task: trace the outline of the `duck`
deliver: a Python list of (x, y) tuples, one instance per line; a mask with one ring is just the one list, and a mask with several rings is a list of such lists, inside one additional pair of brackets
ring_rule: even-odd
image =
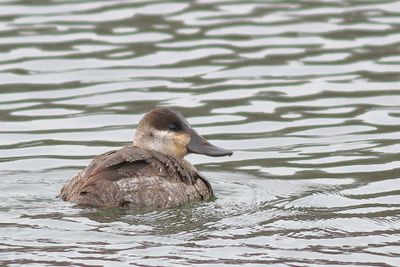
[(141, 209), (172, 208), (192, 203), (209, 200), (213, 197), (213, 190), (210, 184), (202, 174), (188, 161), (183, 157), (192, 153), (215, 157), (230, 156), (234, 153), (230, 150), (213, 145), (197, 132), (178, 111), (168, 107), (156, 107), (147, 112), (139, 122), (131, 144), (116, 150), (109, 151), (94, 158), (85, 169), (79, 172), (61, 189), (59, 196), (62, 200), (72, 202), (79, 206), (87, 206), (101, 208), (123, 207), (134, 209)]

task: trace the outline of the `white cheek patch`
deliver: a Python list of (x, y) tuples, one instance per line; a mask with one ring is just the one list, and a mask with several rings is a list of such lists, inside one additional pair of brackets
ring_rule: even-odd
[(152, 139), (151, 144), (147, 144), (151, 146), (152, 146), (153, 149), (161, 152), (165, 152), (171, 148), (173, 146), (174, 146), (173, 142), (174, 134), (170, 132), (166, 131), (156, 131), (154, 132), (154, 136)]
[(162, 131), (156, 130), (158, 131), (153, 131), (154, 136), (150, 138), (146, 138), (148, 141), (143, 145), (151, 149), (167, 154), (174, 145), (173, 142), (173, 133), (166, 131)]
[(146, 138), (143, 138), (142, 147), (160, 152), (167, 155), (171, 155), (175, 157), (182, 157), (186, 154), (185, 143), (185, 138), (183, 138), (178, 134), (174, 132), (158, 130), (152, 130), (153, 137), (148, 134), (147, 133)]

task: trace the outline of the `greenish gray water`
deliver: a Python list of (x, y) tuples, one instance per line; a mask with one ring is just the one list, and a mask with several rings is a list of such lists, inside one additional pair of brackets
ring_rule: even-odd
[[(279, 266), (400, 266), (400, 260), (400, 145), (398, 141), (400, 132), (400, 1), (190, 1), (4, 1), (0, 5), (0, 262), (4, 266), (127, 266), (174, 266), (181, 265), (214, 266), (228, 265), (263, 266), (269, 264)], [(62, 185), (97, 154), (129, 144), (139, 118), (150, 108), (158, 105), (175, 107), (184, 114), (199, 132), (216, 144), (236, 151), (231, 158), (188, 157), (208, 178), (215, 190), (216, 200), (189, 207), (143, 213), (136, 213), (124, 210), (101, 210), (76, 208), (55, 198)]]

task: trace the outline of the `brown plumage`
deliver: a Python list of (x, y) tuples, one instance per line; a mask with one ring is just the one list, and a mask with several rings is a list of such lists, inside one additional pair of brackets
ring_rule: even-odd
[(118, 150), (108, 152), (97, 157), (92, 161), (86, 169), (76, 175), (61, 191), (60, 195), (63, 200), (71, 201), (80, 204), (101, 207), (105, 207), (126, 206), (135, 208), (152, 207), (174, 207), (179, 206), (185, 203), (209, 199), (212, 195), (212, 190), (210, 185), (197, 171), (191, 164), (184, 160), (180, 161), (170, 156), (165, 155), (156, 151), (147, 150), (134, 146), (128, 146)]
[(231, 155), (232, 152), (212, 145), (194, 131), (183, 117), (177, 112), (168, 108), (156, 108), (146, 114), (138, 126), (133, 145), (124, 147), (121, 149), (108, 152), (96, 157), (84, 170), (80, 172), (67, 184), (61, 189), (60, 196), (63, 200), (75, 202), (80, 205), (99, 207), (128, 207), (137, 209), (146, 208), (163, 208), (176, 207), (186, 203), (208, 200), (213, 194), (211, 186), (201, 174), (187, 161), (183, 157), (189, 153), (198, 153), (216, 156)]

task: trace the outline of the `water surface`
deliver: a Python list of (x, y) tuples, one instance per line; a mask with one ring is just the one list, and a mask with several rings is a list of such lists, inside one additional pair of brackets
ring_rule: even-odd
[[(185, 265), (208, 266), (264, 266), (268, 264), (279, 266), (400, 266), (400, 158), (400, 108), (400, 3), (396, 1), (167, 1), (10, 1), (0, 2), (0, 264), (6, 266), (170, 266)], [(154, 106), (171, 106), (183, 113), (197, 130), (213, 143), (234, 150), (232, 158), (211, 158), (197, 155), (188, 157), (209, 179), (215, 191), (216, 200), (188, 207), (141, 213), (124, 210), (101, 210), (76, 208), (55, 198), (63, 184), (98, 154), (130, 143), (141, 115)]]

